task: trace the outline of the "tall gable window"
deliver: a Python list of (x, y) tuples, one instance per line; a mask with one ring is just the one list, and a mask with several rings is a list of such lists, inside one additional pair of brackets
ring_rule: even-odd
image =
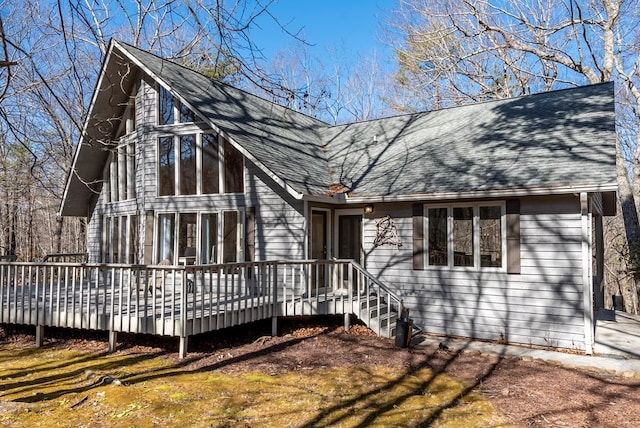
[(173, 136), (162, 136), (158, 138), (158, 169), (157, 173), (158, 181), (158, 196), (209, 194), (228, 193), (244, 193), (244, 164), (243, 155), (231, 144), (225, 139), (217, 135), (199, 133)]
[(475, 268), (503, 268), (506, 243), (504, 230), (505, 226), (505, 211), (504, 204), (469, 204), (457, 205), (441, 205), (425, 207), (425, 249), (427, 265), (432, 267)]
[(112, 152), (105, 173), (104, 182), (106, 186), (104, 190), (107, 202), (115, 202), (134, 199), (136, 195), (135, 178), (136, 159), (135, 148), (136, 150), (135, 141), (128, 141), (117, 146)]
[(162, 196), (175, 195), (175, 152), (174, 137), (170, 136), (158, 138), (158, 195)]
[(162, 86), (159, 86), (158, 95), (158, 104), (159, 108), (158, 115), (158, 125), (167, 125), (175, 123), (175, 111), (174, 98), (172, 94), (166, 89)]
[(158, 95), (158, 122), (157, 120), (158, 125), (172, 125), (182, 123), (192, 123), (197, 121), (197, 115), (187, 106), (182, 103), (171, 94), (171, 92), (162, 86), (159, 86), (157, 91)]
[(218, 146), (218, 137), (214, 134), (202, 134), (202, 172), (202, 194), (215, 194), (220, 192), (220, 160)]
[(191, 195), (196, 194), (196, 135), (185, 135), (179, 137), (180, 143), (180, 175), (179, 179), (180, 193), (182, 195)]
[(224, 181), (225, 184), (224, 189), (224, 193), (239, 193), (243, 192), (244, 182), (243, 157), (241, 153), (237, 150), (225, 139), (223, 147)]

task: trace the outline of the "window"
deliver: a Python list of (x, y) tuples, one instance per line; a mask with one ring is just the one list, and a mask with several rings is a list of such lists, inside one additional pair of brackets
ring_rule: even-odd
[(162, 261), (167, 260), (173, 264), (175, 262), (173, 258), (174, 252), (175, 220), (176, 214), (170, 213), (168, 214), (161, 214), (158, 216), (157, 229), (157, 253), (156, 262), (159, 263)]
[(185, 105), (181, 103), (179, 104), (180, 118), (180, 123), (188, 123), (195, 122), (197, 121), (197, 117), (195, 113)]
[(225, 139), (213, 134), (205, 134), (200, 133), (176, 136), (163, 136), (158, 139), (158, 196), (233, 193), (242, 193), (244, 189), (244, 159), (242, 154), (231, 144)]
[(106, 185), (104, 191), (108, 202), (114, 202), (135, 199), (136, 194), (135, 183), (135, 162), (136, 158), (135, 151), (135, 141), (129, 141), (116, 147), (112, 153), (105, 174), (104, 181)]
[(223, 256), (222, 263), (238, 262), (238, 246), (239, 238), (238, 234), (239, 230), (238, 219), (238, 213), (235, 211), (225, 211), (223, 214), (223, 250)]
[(467, 205), (435, 206), (426, 207), (426, 246), (427, 262), (429, 266), (480, 268), (502, 268), (506, 243), (504, 237), (504, 204), (469, 204)]
[(163, 125), (174, 124), (175, 111), (174, 100), (173, 95), (166, 89), (162, 86), (160, 86), (158, 92), (158, 104), (159, 108), (158, 117), (158, 124)]
[(122, 263), (133, 264), (137, 262), (140, 245), (138, 241), (139, 235), (138, 230), (139, 224), (137, 215), (123, 215), (121, 216), (105, 216), (104, 219), (102, 247), (102, 261), (105, 263)]
[(158, 154), (159, 158), (158, 163), (159, 167), (158, 176), (158, 195), (160, 196), (175, 195), (175, 158), (174, 137), (160, 137), (158, 144)]
[(192, 123), (197, 121), (197, 115), (187, 106), (183, 104), (171, 94), (171, 92), (162, 86), (159, 86), (157, 93), (158, 93), (158, 125), (172, 125), (180, 123)]
[(180, 164), (179, 169), (180, 173), (179, 177), (180, 181), (180, 195), (189, 195), (196, 194), (196, 135), (185, 135), (180, 137)]
[(164, 213), (158, 214), (156, 226), (157, 233), (156, 254), (156, 262), (167, 260), (174, 264), (212, 264), (240, 262), (243, 256), (242, 237), (244, 216), (242, 211), (228, 211), (205, 213)]
[(243, 155), (238, 151), (226, 140), (224, 140), (224, 171), (225, 185), (224, 189), (225, 193), (239, 193), (243, 192), (243, 179), (244, 175), (243, 166)]
[(212, 194), (219, 193), (220, 185), (220, 174), (217, 135), (211, 134), (203, 134), (202, 137), (202, 194)]
[(428, 242), (429, 266), (448, 266), (448, 253), (447, 249), (448, 245), (447, 220), (447, 208), (431, 208), (427, 210), (428, 214)]
[(200, 262), (204, 264), (215, 264), (218, 260), (218, 217), (217, 213), (201, 214), (200, 258)]
[(480, 236), (480, 267), (502, 267), (502, 253), (502, 226), (501, 221), (502, 211), (500, 206), (479, 206)]
[(472, 207), (453, 207), (453, 238), (454, 266), (474, 266), (474, 236), (473, 219), (474, 215)]
[(194, 213), (188, 213), (184, 214), (180, 214), (179, 217), (180, 218), (178, 235), (178, 264), (194, 264), (196, 260), (197, 226), (197, 215)]

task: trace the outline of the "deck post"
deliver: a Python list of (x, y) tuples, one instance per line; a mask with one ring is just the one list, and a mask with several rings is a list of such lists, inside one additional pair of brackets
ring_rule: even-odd
[(579, 194), (581, 207), (582, 253), (582, 269), (583, 295), (585, 343), (585, 352), (588, 356), (593, 354), (595, 324), (593, 306), (593, 289), (592, 266), (592, 229), (591, 231), (592, 219), (589, 208), (590, 202), (588, 193), (582, 192)]
[(188, 336), (180, 336), (179, 351), (179, 358), (182, 359), (186, 357), (187, 352), (188, 340)]
[(272, 296), (273, 301), (272, 306), (272, 336), (274, 337), (278, 335), (277, 325), (278, 307), (278, 293), (277, 280), (278, 276), (277, 271), (277, 263), (274, 263), (273, 268), (272, 284), (273, 290), (272, 289), (273, 298)]
[[(187, 282), (186, 271), (183, 267), (181, 271), (180, 307), (181, 327), (179, 349), (179, 358), (182, 359), (186, 357), (188, 342), (187, 327), (188, 317), (187, 309), (188, 311), (187, 298)], [(173, 272), (173, 282), (175, 288), (175, 269)], [(195, 317), (195, 307), (194, 309), (194, 319)]]
[(44, 337), (44, 325), (36, 325), (36, 336), (35, 334), (36, 347), (41, 348)]
[(351, 321), (351, 317), (349, 313), (345, 313), (344, 316), (344, 329), (348, 331), (350, 329)]
[(114, 352), (117, 345), (117, 331), (111, 330), (109, 332), (109, 347), (108, 351), (109, 353), (113, 353)]

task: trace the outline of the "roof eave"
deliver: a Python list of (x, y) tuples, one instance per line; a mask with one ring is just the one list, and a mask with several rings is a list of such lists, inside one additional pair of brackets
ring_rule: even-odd
[(192, 110), (196, 112), (213, 130), (229, 141), (234, 148), (239, 151), (280, 186), (295, 199), (302, 200), (304, 195), (298, 191), (269, 169), (252, 154), (239, 144), (229, 135), (212, 121), (208, 119), (206, 115), (202, 114), (197, 107), (188, 102), (182, 95), (176, 92), (172, 86), (164, 79), (155, 73), (135, 56), (129, 53), (126, 47), (115, 41), (113, 42), (121, 52), (125, 53), (130, 60), (154, 80), (169, 90), (180, 102), (185, 104)]
[[(372, 195), (362, 196), (358, 195), (354, 196), (346, 195), (342, 199), (345, 204), (371, 203), (392, 202), (406, 202), (430, 200), (480, 199), (511, 198), (515, 197), (536, 196), (564, 195), (568, 194), (617, 192), (617, 183), (550, 187), (528, 188), (519, 188), (455, 192), (439, 192), (401, 195)], [(334, 203), (341, 202), (338, 200), (334, 200)]]
[(106, 66), (109, 62), (113, 52), (115, 41), (112, 41), (103, 60), (100, 74), (97, 80), (88, 110), (88, 113), (84, 119), (78, 144), (75, 151), (73, 161), (70, 169), (68, 173), (66, 183), (57, 216), (73, 216), (73, 214), (66, 214), (65, 202), (68, 201), (70, 189), (73, 181), (73, 177), (76, 172), (77, 163), (80, 153), (85, 142), (85, 138), (94, 107), (100, 92), (101, 87), (107, 71)]

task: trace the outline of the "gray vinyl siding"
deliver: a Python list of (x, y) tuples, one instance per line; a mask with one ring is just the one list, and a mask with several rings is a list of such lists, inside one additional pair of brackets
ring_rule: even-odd
[(201, 125), (187, 124), (183, 126), (174, 126), (165, 130), (156, 126), (156, 94), (153, 81), (147, 79), (141, 81), (136, 107), (137, 121), (136, 168), (136, 200), (105, 204), (105, 192), (100, 192), (95, 209), (88, 226), (88, 248), (91, 261), (99, 262), (103, 215), (123, 215), (136, 213), (140, 216), (139, 247), (144, 248), (145, 234), (154, 232), (145, 230), (145, 212), (220, 212), (226, 210), (241, 210), (251, 206), (255, 208), (255, 260), (294, 259), (302, 259), (304, 255), (305, 234), (304, 203), (288, 194), (269, 177), (249, 161), (245, 159), (245, 194), (225, 194), (158, 197), (156, 188), (157, 160), (157, 136), (175, 132), (179, 128), (195, 132), (203, 130)]
[[(525, 198), (521, 200), (521, 274), (509, 274), (505, 272), (472, 269), (428, 268), (421, 270), (412, 270), (412, 228), (411, 205), (397, 205), (387, 211), (383, 206), (377, 207), (374, 217), (365, 219), (365, 239), (366, 267), (383, 281), (401, 293), (414, 321), (427, 332), (492, 340), (504, 339), (513, 342), (546, 346), (585, 349), (584, 337), (581, 236), (581, 223), (577, 196), (550, 198)], [(371, 244), (375, 236), (375, 221), (388, 213), (394, 219), (403, 244), (400, 248), (388, 246), (373, 248)]]
[(300, 260), (304, 258), (305, 250), (306, 224), (304, 216), (304, 203), (285, 192), (255, 165), (246, 160), (245, 165), (247, 171), (245, 185), (247, 197), (250, 205), (256, 207), (255, 230), (255, 260)]
[(87, 227), (87, 241), (88, 263), (96, 263), (100, 262), (100, 247), (102, 240), (102, 230), (101, 223), (102, 215), (97, 215), (95, 211), (94, 214), (88, 222)]

